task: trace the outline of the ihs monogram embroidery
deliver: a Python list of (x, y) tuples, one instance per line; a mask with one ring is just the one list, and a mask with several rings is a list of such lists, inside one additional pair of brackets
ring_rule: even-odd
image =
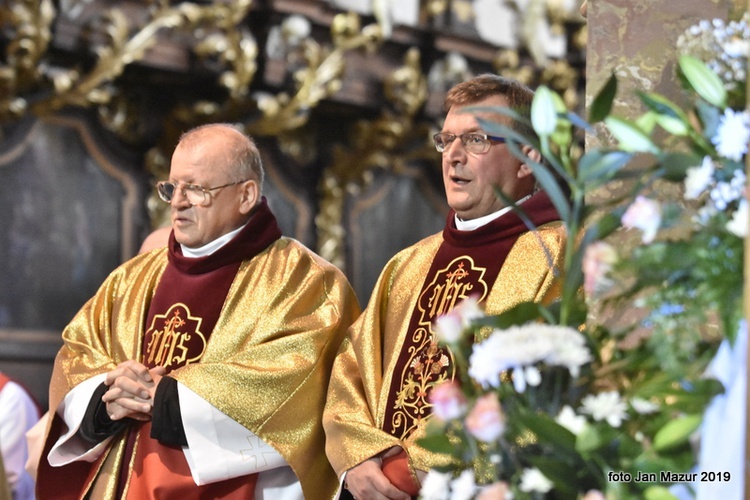
[(455, 259), (443, 269), (436, 272), (434, 278), (421, 294), (417, 305), (420, 316), (414, 331), (409, 333), (405, 345), (408, 358), (402, 373), (393, 375), (400, 380), (400, 388), (396, 394), (389, 425), (392, 434), (402, 439), (408, 436), (430, 412), (431, 405), (428, 401), (428, 396), (432, 387), (454, 377), (453, 368), (453, 356), (449, 349), (439, 347), (431, 328), (435, 318), (450, 311), (462, 300), (471, 295), (477, 296), (480, 302), (484, 300), (488, 292), (488, 286), (484, 279), (486, 268), (475, 267), (473, 259), (468, 256), (462, 256)]
[(200, 330), (201, 318), (192, 317), (186, 305), (180, 303), (173, 305), (164, 315), (154, 315), (151, 327), (146, 331), (147, 340), (146, 351), (144, 355), (144, 364), (151, 366), (163, 366), (171, 370), (200, 360), (205, 350), (206, 344), (206, 339)]

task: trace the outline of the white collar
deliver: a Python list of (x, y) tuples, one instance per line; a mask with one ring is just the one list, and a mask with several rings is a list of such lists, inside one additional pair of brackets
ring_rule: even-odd
[[(495, 220), (511, 210), (512, 206), (507, 206), (495, 212), (475, 219), (467, 220), (462, 220), (455, 214), (455, 220), (456, 228), (460, 231), (471, 231), (479, 228)], [(517, 206), (528, 200), (533, 195), (529, 194), (515, 202)]]
[(204, 257), (212, 254), (224, 246), (236, 236), (245, 226), (246, 224), (221, 236), (201, 247), (194, 249), (189, 248), (181, 244), (181, 247), (183, 255), (188, 258), (195, 258)]

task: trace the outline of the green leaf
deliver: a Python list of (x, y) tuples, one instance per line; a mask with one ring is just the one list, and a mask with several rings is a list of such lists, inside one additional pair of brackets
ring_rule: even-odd
[(684, 136), (688, 135), (690, 128), (689, 124), (685, 121), (683, 121), (673, 116), (656, 114), (656, 122), (666, 131), (675, 136)]
[(682, 55), (679, 60), (679, 66), (682, 73), (698, 95), (711, 104), (717, 107), (724, 108), (727, 104), (727, 94), (721, 79), (700, 60), (690, 55)]
[(566, 110), (563, 114), (564, 118), (574, 126), (584, 130), (590, 133), (595, 133), (595, 129), (582, 118), (576, 114)]
[(589, 225), (588, 231), (593, 231), (594, 233), (591, 237), (592, 239), (603, 239), (605, 238), (621, 227), (621, 217), (625, 209), (622, 207), (614, 209), (603, 214), (597, 219), (595, 223)]
[(499, 315), (485, 317), (474, 320), (474, 324), (482, 326), (488, 326), (500, 329), (505, 329), (511, 326), (519, 325), (544, 318), (543, 310), (543, 306), (538, 303), (532, 302), (523, 302)]
[(543, 85), (536, 90), (531, 107), (531, 122), (534, 129), (540, 137), (552, 135), (557, 126), (558, 114), (553, 96), (553, 92), (547, 87)]
[(549, 416), (545, 414), (537, 414), (524, 412), (522, 416), (522, 424), (539, 437), (542, 442), (551, 444), (558, 448), (562, 448), (565, 451), (575, 451), (576, 436), (570, 431), (556, 422)]
[(532, 171), (536, 180), (542, 188), (548, 195), (563, 221), (569, 222), (570, 216), (570, 202), (569, 198), (562, 188), (561, 183), (545, 165), (529, 159), (526, 164)]
[(571, 463), (550, 457), (538, 456), (529, 457), (529, 462), (535, 467), (548, 479), (554, 483), (555, 487), (555, 493), (559, 495), (563, 498), (575, 498), (576, 493), (575, 488), (576, 484), (572, 479), (576, 478), (577, 469), (573, 467)]
[(580, 180), (586, 183), (592, 183), (594, 187), (599, 186), (605, 183), (613, 177), (632, 159), (633, 155), (622, 151), (618, 151), (604, 152), (599, 150), (595, 150), (585, 154), (580, 158), (578, 166), (579, 176)]
[(593, 100), (590, 108), (589, 119), (591, 123), (599, 122), (605, 119), (610, 113), (617, 90), (617, 81), (616, 77), (613, 73), (603, 87)]
[(597, 427), (593, 425), (587, 425), (578, 435), (576, 441), (576, 450), (584, 454), (599, 448), (605, 443), (599, 432)]
[(657, 114), (653, 111), (647, 111), (635, 120), (636, 126), (642, 130), (646, 134), (650, 135), (653, 131), (657, 123)]
[(664, 129), (673, 134), (682, 136), (686, 135), (690, 129), (689, 120), (686, 114), (673, 102), (660, 94), (640, 92), (639, 95), (643, 103), (650, 109), (656, 113), (656, 120)]
[(670, 421), (659, 430), (654, 437), (653, 445), (655, 450), (660, 451), (669, 449), (684, 443), (690, 436), (700, 425), (702, 420), (702, 416), (698, 414), (686, 415)]
[(527, 165), (532, 171), (537, 181), (542, 188), (548, 195), (563, 221), (569, 221), (570, 214), (569, 199), (561, 187), (561, 183), (553, 174), (548, 167), (525, 156), (519, 147), (510, 140), (506, 145), (513, 155), (519, 158), (523, 158)]
[(552, 142), (564, 148), (569, 147), (572, 140), (572, 122), (566, 117), (568, 116), (566, 105), (561, 96), (555, 92), (551, 92), (551, 95), (554, 107), (557, 112), (558, 118), (556, 126), (550, 138), (551, 138)]
[(683, 182), (687, 174), (687, 169), (700, 166), (702, 163), (702, 157), (694, 154), (682, 153), (667, 153), (659, 157), (659, 168), (657, 172), (663, 178), (673, 182)]
[(446, 433), (436, 433), (418, 439), (417, 444), (425, 449), (436, 453), (447, 454), (451, 454), (455, 452), (456, 448), (450, 441)]
[(635, 123), (615, 117), (609, 117), (604, 120), (607, 127), (612, 134), (618, 141), (621, 149), (628, 152), (640, 152), (657, 154), (661, 151), (642, 130)]
[(709, 138), (715, 136), (722, 117), (722, 111), (713, 106), (710, 105), (703, 101), (698, 101), (695, 107), (701, 122), (704, 128), (703, 133), (704, 136)]

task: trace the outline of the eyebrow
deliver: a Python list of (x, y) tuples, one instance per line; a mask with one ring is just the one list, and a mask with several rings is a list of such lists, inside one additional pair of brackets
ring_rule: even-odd
[(459, 134), (456, 134), (452, 132), (448, 132), (444, 130), (441, 131), (441, 133), (446, 133), (458, 136), (463, 134), (472, 133), (480, 133), (487, 134), (481, 128), (477, 127), (470, 129), (463, 132)]

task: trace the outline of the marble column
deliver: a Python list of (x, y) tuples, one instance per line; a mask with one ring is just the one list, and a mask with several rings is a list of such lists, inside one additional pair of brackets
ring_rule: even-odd
[[(618, 93), (613, 112), (619, 117), (635, 118), (645, 111), (634, 91), (643, 90), (660, 93), (679, 103), (684, 101), (680, 85), (675, 75), (676, 57), (676, 40), (685, 29), (702, 19), (723, 18), (737, 18), (750, 9), (750, 0), (588, 0), (587, 11), (588, 35), (586, 101), (588, 105), (613, 72), (618, 76)], [(744, 498), (750, 498), (750, 478), (747, 453), (750, 448), (750, 437), (746, 431), (745, 436), (746, 443), (744, 473)], [(750, 241), (746, 245), (746, 282), (745, 309), (747, 315), (750, 310)], [(587, 137), (587, 148), (603, 144), (608, 140), (604, 134)], [(597, 193), (596, 200), (612, 193)], [(750, 415), (750, 396), (745, 401)], [(667, 197), (671, 193), (661, 193)]]

